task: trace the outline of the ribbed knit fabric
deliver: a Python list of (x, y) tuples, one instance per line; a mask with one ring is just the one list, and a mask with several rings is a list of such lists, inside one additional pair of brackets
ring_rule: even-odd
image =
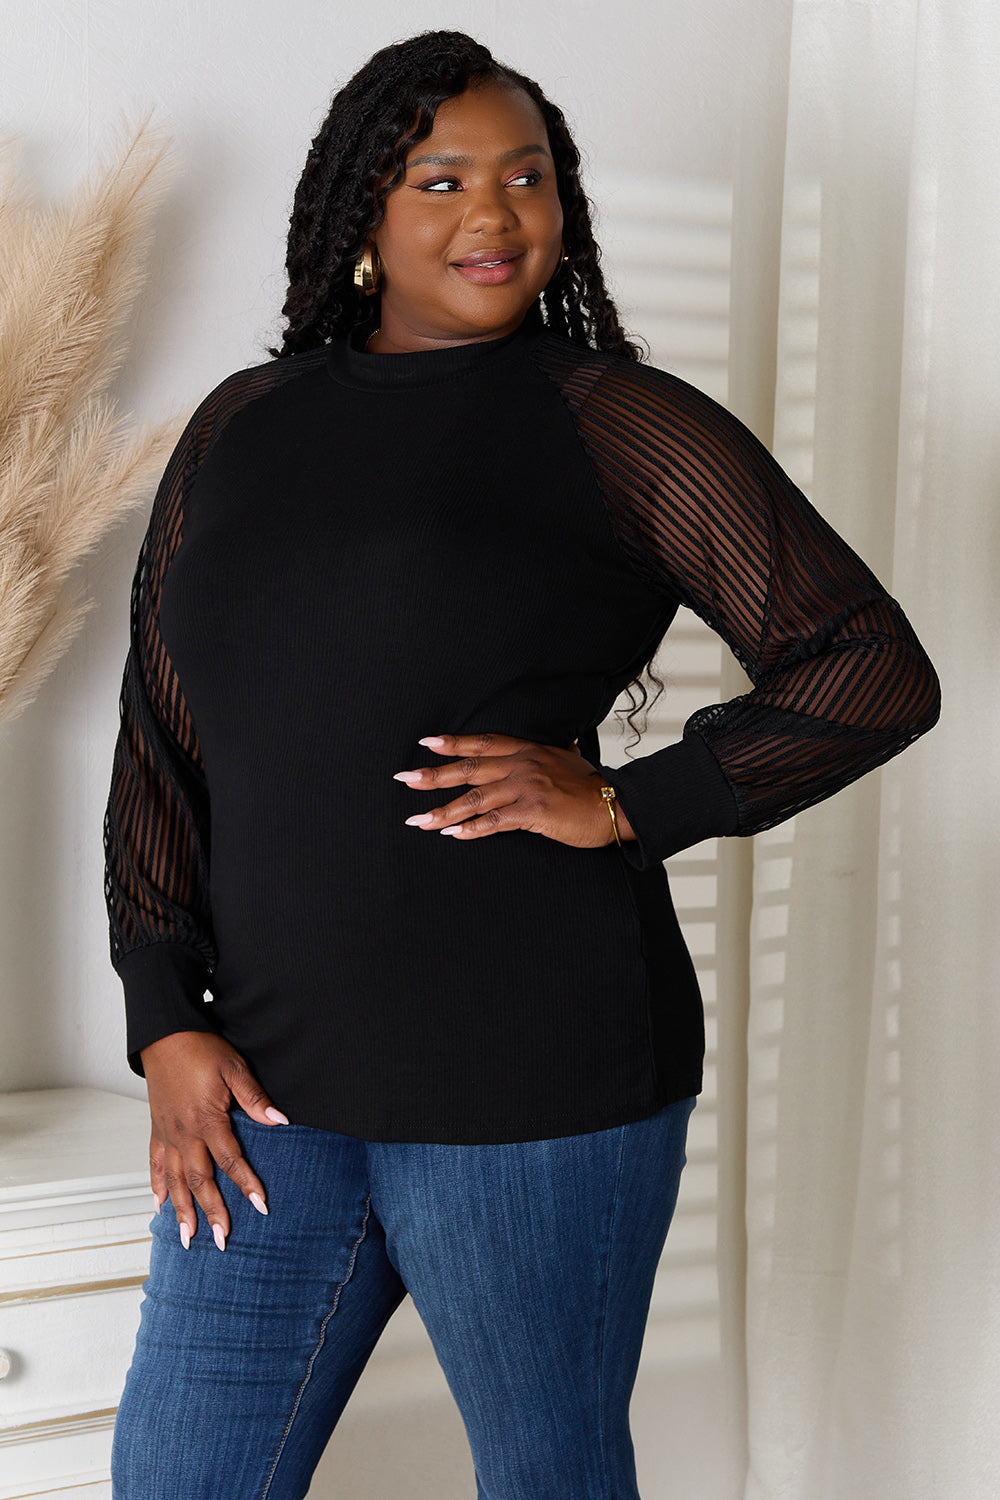
[[(635, 1120), (700, 1089), (703, 1036), (700, 999), (660, 861), (707, 836), (756, 832), (819, 800), (895, 754), (937, 719), (937, 678), (898, 606), (735, 417), (685, 383), (661, 371), (589, 350), (527, 325), (504, 339), (419, 354), (368, 355), (360, 337), (232, 375), (198, 409), (173, 455), (155, 499), (132, 590), (132, 630), (105, 831), (112, 960), (125, 985), (129, 1056), (176, 1029), (219, 1030), (245, 1055), (270, 1096), (294, 1121), (369, 1139), (485, 1143), (571, 1134)], [(522, 831), (464, 843), (404, 826), (405, 817), (455, 796), (410, 791), (392, 775), (434, 759), (416, 743), (427, 734), (493, 731), (580, 749), (600, 766), (596, 728), (661, 639), (681, 602), (698, 612), (728, 642), (755, 684), (750, 694), (694, 714), (680, 743), (607, 773), (637, 834), (636, 844), (583, 851)]]

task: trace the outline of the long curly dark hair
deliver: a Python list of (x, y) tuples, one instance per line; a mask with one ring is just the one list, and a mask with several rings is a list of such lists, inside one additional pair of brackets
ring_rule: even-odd
[(560, 109), (548, 100), (537, 83), (496, 60), (487, 48), (460, 31), (429, 31), (381, 49), (334, 95), (328, 114), (312, 144), (294, 197), (286, 260), (289, 283), (282, 314), (287, 323), (281, 347), (268, 352), (279, 358), (321, 345), (348, 332), (371, 316), (371, 302), (353, 284), (354, 265), (373, 231), (383, 222), (385, 197), (403, 178), (407, 153), (430, 134), (439, 103), (485, 81), (523, 90), (539, 108), (548, 131), (564, 218), (565, 261), (527, 317), (566, 337), (638, 361), (647, 351), (627, 338), (600, 269), (601, 253), (593, 237), (589, 201), (579, 181), (580, 156)]

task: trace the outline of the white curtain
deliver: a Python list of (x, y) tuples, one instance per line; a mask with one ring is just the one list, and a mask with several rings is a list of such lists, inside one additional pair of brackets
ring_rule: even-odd
[[(749, 79), (748, 113), (755, 121), (737, 190), (731, 402), (902, 601), (941, 675), (945, 708), (938, 728), (881, 773), (755, 841), (751, 874), (733, 859), (729, 884), (749, 909), (748, 978), (732, 977), (724, 1026), (736, 1029), (720, 1052), (720, 1101), (730, 1100), (723, 1123), (721, 1278), (731, 1388), (746, 1450), (734, 1452), (732, 1494), (750, 1500), (995, 1500), (1000, 1490), (1000, 1148), (996, 1106), (1000, 1021), (996, 944), (1000, 832), (1000, 682), (996, 652), (1000, 452), (1000, 11), (995, 0), (787, 0), (768, 15), (771, 74)], [(753, 211), (754, 191), (781, 189), (781, 241)], [(773, 407), (760, 387), (759, 370), (774, 368)]]

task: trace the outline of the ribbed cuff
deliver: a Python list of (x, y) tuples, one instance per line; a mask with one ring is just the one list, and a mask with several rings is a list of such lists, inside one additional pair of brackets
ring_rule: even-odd
[(187, 1030), (209, 1032), (216, 1031), (208, 1004), (202, 998), (208, 983), (208, 969), (202, 956), (189, 946), (163, 941), (133, 950), (120, 959), (116, 968), (125, 990), (127, 1050), (129, 1067), (143, 1077), (140, 1051), (170, 1033)]
[(616, 790), (618, 802), (636, 835), (636, 840), (622, 842), (622, 854), (638, 869), (649, 868), (681, 850), (708, 838), (736, 834), (738, 827), (738, 808), (728, 781), (704, 740), (694, 731), (674, 745), (618, 767), (600, 766), (601, 772)]

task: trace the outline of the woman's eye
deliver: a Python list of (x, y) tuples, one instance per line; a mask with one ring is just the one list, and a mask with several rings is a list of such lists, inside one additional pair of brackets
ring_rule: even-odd
[[(461, 183), (458, 179), (448, 178), (439, 179), (423, 184), (421, 190), (425, 192), (436, 193), (446, 193), (456, 189), (461, 189)], [(541, 180), (542, 174), (534, 170), (528, 170), (509, 180), (508, 186), (523, 184), (527, 186), (533, 186)]]

